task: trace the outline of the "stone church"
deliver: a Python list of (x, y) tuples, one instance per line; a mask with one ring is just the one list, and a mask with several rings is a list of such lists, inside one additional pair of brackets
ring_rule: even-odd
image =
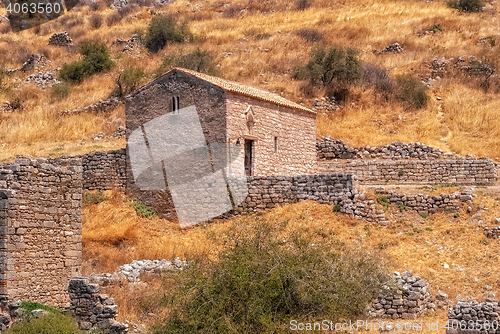
[[(239, 151), (238, 157), (242, 160), (240, 173), (249, 176), (296, 175), (313, 174), (316, 166), (316, 112), (270, 92), (235, 82), (181, 68), (174, 68), (161, 77), (147, 84), (128, 96), (126, 104), (126, 117), (127, 141), (134, 131), (144, 131), (145, 124), (168, 114), (175, 114), (178, 110), (195, 107), (206, 144), (217, 143), (229, 143)], [(172, 205), (169, 193), (139, 189), (135, 184), (130, 161), (130, 148), (128, 144), (127, 149), (127, 189), (137, 198), (154, 207), (167, 218)]]

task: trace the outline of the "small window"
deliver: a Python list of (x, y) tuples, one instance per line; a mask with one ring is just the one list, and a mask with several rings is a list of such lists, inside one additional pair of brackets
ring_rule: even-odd
[(275, 153), (278, 153), (278, 138), (276, 137), (274, 137), (274, 149)]
[(173, 114), (179, 114), (180, 105), (180, 101), (179, 97), (173, 97), (172, 103), (173, 109)]

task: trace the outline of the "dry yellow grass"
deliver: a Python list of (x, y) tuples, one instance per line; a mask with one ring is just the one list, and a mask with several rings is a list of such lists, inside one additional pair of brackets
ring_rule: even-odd
[[(208, 50), (215, 56), (225, 77), (264, 88), (310, 106), (312, 101), (300, 92), (300, 83), (291, 79), (290, 68), (305, 61), (314, 45), (297, 36), (294, 32), (302, 28), (314, 28), (324, 35), (324, 43), (359, 48), (364, 61), (388, 67), (395, 74), (426, 71), (423, 62), (437, 56), (445, 58), (480, 54), (482, 46), (476, 44), (477, 38), (487, 36), (500, 36), (499, 5), (488, 6), (484, 13), (464, 14), (448, 8), (445, 1), (426, 2), (422, 1), (371, 0), (330, 2), (317, 0), (308, 10), (294, 11), (294, 3), (287, 1), (264, 2), (225, 1), (233, 6), (241, 5), (246, 11), (233, 13), (233, 18), (220, 13), (228, 10), (211, 2), (179, 0), (162, 10), (189, 22), (192, 33), (204, 37), (194, 44), (181, 46), (182, 52), (188, 52), (197, 47)], [(0, 122), (0, 144), (11, 148), (0, 151), (0, 160), (11, 160), (15, 154), (30, 153), (39, 155), (30, 148), (36, 142), (48, 146), (77, 141), (86, 135), (101, 131), (101, 119), (92, 115), (61, 119), (55, 116), (56, 111), (82, 107), (109, 95), (115, 85), (114, 80), (120, 69), (130, 65), (142, 67), (149, 75), (159, 67), (163, 55), (178, 50), (178, 46), (166, 48), (157, 54), (149, 54), (142, 49), (139, 60), (121, 53), (121, 47), (111, 45), (118, 37), (127, 38), (137, 29), (145, 29), (152, 15), (150, 10), (144, 8), (126, 17), (114, 26), (91, 29), (87, 19), (92, 13), (88, 7), (81, 7), (75, 12), (42, 26), (38, 33), (33, 29), (14, 34), (4, 34), (0, 40), (0, 54), (7, 67), (19, 67), (26, 54), (42, 51), (49, 56), (55, 67), (79, 58), (75, 50), (46, 46), (51, 33), (66, 30), (75, 37), (76, 43), (86, 38), (100, 39), (110, 45), (117, 66), (107, 75), (94, 76), (77, 87), (66, 101), (52, 102), (48, 93), (26, 86), (27, 96), (25, 111), (2, 118)], [(330, 135), (356, 146), (384, 144), (396, 140), (408, 142), (417, 141), (457, 153), (500, 158), (498, 103), (497, 95), (462, 85), (451, 78), (434, 85), (430, 93), (432, 101), (424, 110), (407, 112), (398, 101), (381, 101), (372, 91), (357, 87), (353, 92), (353, 100), (339, 113), (318, 115), (318, 136)], [(405, 45), (405, 53), (379, 55), (375, 52), (396, 41)], [(438, 24), (444, 30), (435, 34), (417, 37), (417, 33)], [(0, 93), (0, 101), (10, 99), (9, 93)], [(258, 33), (269, 33), (268, 38), (256, 39)], [(113, 13), (108, 8), (102, 11), (105, 16)], [(435, 102), (436, 95), (442, 97), (442, 102)], [(107, 148), (115, 143), (102, 145)]]
[[(493, 292), (500, 295), (500, 269), (498, 265), (500, 240), (485, 239), (481, 229), (468, 225), (471, 216), (462, 210), (458, 219), (451, 214), (439, 213), (423, 219), (415, 213), (407, 212), (400, 214), (396, 207), (388, 209), (396, 222), (387, 227), (381, 227), (376, 224), (358, 221), (338, 213), (333, 213), (331, 206), (307, 201), (270, 210), (259, 214), (272, 224), (288, 221), (283, 236), (297, 232), (310, 235), (317, 239), (332, 238), (353, 246), (362, 246), (383, 251), (390, 258), (394, 271), (410, 270), (430, 283), (431, 293), (446, 292), (452, 300), (458, 295), (479, 299), (483, 294), (485, 284), (494, 287)], [(125, 203), (122, 194), (107, 192), (111, 199), (100, 204), (84, 207), (83, 243), (84, 261), (84, 275), (93, 272), (113, 272), (116, 266), (128, 263), (135, 259), (147, 259), (170, 258), (175, 255), (184, 258), (197, 254), (216, 256), (225, 232), (233, 225), (233, 221), (223, 221), (195, 226), (184, 230), (166, 220), (141, 218), (136, 216), (134, 209)], [(475, 211), (480, 203), (489, 208), (482, 218), (489, 223), (500, 214), (499, 192), (493, 189), (480, 189), (473, 205)], [(121, 319), (140, 319), (147, 322), (148, 317), (141, 313), (145, 307), (131, 306), (134, 300), (153, 298), (145, 290), (130, 298), (122, 296), (117, 300), (121, 310)], [(445, 322), (447, 311), (436, 311), (437, 315), (430, 315), (429, 319)], [(234, 218), (242, 224), (253, 221), (253, 215)], [(152, 292), (162, 288), (157, 281), (152, 280)], [(118, 294), (118, 288), (109, 291)], [(450, 188), (447, 192), (458, 189)]]

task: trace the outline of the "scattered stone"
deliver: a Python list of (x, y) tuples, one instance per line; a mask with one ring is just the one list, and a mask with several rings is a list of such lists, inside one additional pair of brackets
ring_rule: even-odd
[(90, 274), (90, 280), (102, 285), (107, 285), (111, 284), (115, 281), (122, 279), (125, 279), (131, 282), (139, 282), (141, 275), (148, 274), (158, 274), (162, 271), (167, 270), (178, 270), (187, 265), (187, 262), (181, 260), (177, 257), (172, 262), (164, 259), (160, 260), (134, 260), (132, 263), (121, 266), (116, 269), (115, 273), (111, 274), (107, 273), (99, 274)]
[(62, 46), (71, 46), (73, 42), (66, 31), (62, 32), (53, 34), (49, 39), (49, 45)]
[(483, 233), (487, 238), (496, 239), (500, 238), (500, 226), (496, 227), (490, 228), (487, 227), (484, 227)]
[(126, 128), (123, 126), (119, 126), (113, 136), (115, 138), (119, 138), (124, 137), (126, 132)]
[(4, 102), (6, 103), (0, 104), (0, 113), (9, 113), (14, 111), (14, 109), (10, 101), (8, 101)]
[(28, 60), (24, 63), (21, 69), (21, 70), (25, 72), (30, 71), (39, 71), (44, 68), (52, 65), (51, 61), (47, 59), (44, 55), (36, 54), (32, 54)]
[(110, 97), (112, 98), (105, 100), (101, 100), (97, 103), (92, 104), (81, 109), (69, 110), (59, 112), (64, 115), (77, 114), (84, 112), (100, 113), (104, 113), (112, 110), (123, 103), (120, 99), (114, 97)]
[(32, 311), (31, 310), (31, 315), (36, 318), (39, 318), (43, 316), (48, 315), (49, 311), (48, 313), (46, 310), (41, 309), (37, 309)]
[(53, 71), (50, 71), (46, 72), (39, 72), (36, 74), (29, 75), (26, 80), (26, 81), (31, 83), (35, 83), (38, 87), (43, 89), (52, 87), (55, 84), (60, 83), (60, 81), (56, 79)]
[(379, 52), (379, 54), (386, 53), (398, 53), (403, 52), (403, 49), (398, 42), (395, 43), (388, 46), (383, 50)]

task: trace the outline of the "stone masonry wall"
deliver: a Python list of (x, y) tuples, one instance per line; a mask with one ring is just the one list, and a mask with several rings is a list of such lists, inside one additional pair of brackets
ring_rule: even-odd
[[(242, 143), (240, 156), (244, 158), (244, 138), (254, 139), (253, 146), (254, 161), (253, 166), (253, 176), (303, 175), (312, 174), (316, 166), (316, 113), (302, 111), (231, 93), (226, 93), (227, 101), (227, 140), (234, 145), (238, 140)], [(250, 106), (255, 114), (254, 122), (250, 124), (245, 121), (245, 114)]]
[(56, 306), (69, 306), (69, 296), (66, 290), (70, 278), (81, 273), (81, 227), (82, 168), (80, 159), (60, 159), (56, 162), (45, 159), (32, 160), (30, 156), (19, 156), (12, 165), (0, 166), (0, 299), (4, 304), (8, 301), (21, 299)]
[(338, 173), (345, 174), (355, 174), (360, 184), (447, 184), (470, 185), (480, 185), (487, 186), (495, 184), (495, 167), (491, 159), (469, 159), (462, 158), (454, 160), (404, 160), (392, 161), (374, 160), (366, 161), (368, 160), (319, 161), (318, 174)]
[(81, 156), (82, 160), (83, 174), (83, 190), (107, 190), (118, 189), (125, 190), (126, 184), (126, 149), (118, 149), (120, 150), (108, 151), (101, 151), (93, 153), (89, 153)]

